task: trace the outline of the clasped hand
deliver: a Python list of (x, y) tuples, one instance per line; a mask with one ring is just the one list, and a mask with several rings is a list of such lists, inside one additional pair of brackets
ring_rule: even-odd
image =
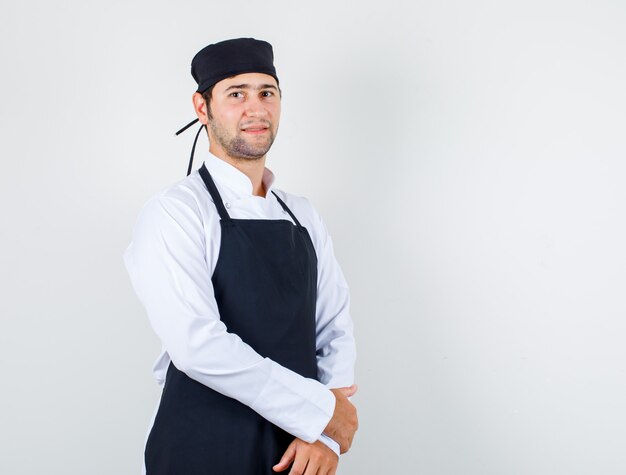
[[(297, 437), (288, 447), (278, 464), (273, 467), (274, 471), (281, 472), (287, 469), (293, 461), (293, 465), (289, 475), (334, 475), (337, 471), (338, 457), (335, 452), (321, 442), (307, 443)], [(355, 407), (347, 398), (355, 394), (358, 386), (353, 385), (349, 387), (332, 389), (336, 399), (334, 414), (323, 432), (339, 444), (342, 454), (349, 450), (355, 433), (358, 428), (358, 420)]]

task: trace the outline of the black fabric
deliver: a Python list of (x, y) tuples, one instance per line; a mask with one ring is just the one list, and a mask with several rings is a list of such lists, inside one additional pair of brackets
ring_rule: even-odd
[(198, 84), (197, 92), (203, 92), (213, 85), (222, 80), (239, 74), (252, 72), (263, 73), (273, 76), (279, 82), (273, 62), (273, 52), (271, 44), (265, 41), (251, 38), (239, 38), (227, 40), (206, 46), (196, 54), (192, 60), (191, 73), (194, 79)]
[[(317, 293), (317, 257), (307, 229), (287, 220), (243, 220), (230, 218), (209, 172), (203, 164), (200, 173), (221, 217), (221, 243), (217, 265), (211, 278), (221, 318), (229, 332), (235, 333), (259, 353), (306, 377), (317, 379), (315, 335), (315, 313)], [(248, 407), (193, 380), (170, 363), (159, 408), (146, 447), (145, 458), (147, 475), (275, 475), (272, 469), (294, 437), (266, 420)], [(276, 196), (284, 210), (293, 216), (291, 210)]]

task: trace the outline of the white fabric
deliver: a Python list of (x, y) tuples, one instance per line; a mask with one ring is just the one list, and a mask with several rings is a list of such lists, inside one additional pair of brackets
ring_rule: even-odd
[[(218, 260), (221, 233), (217, 211), (199, 173), (195, 170), (191, 175), (153, 196), (141, 210), (133, 232), (132, 241), (124, 253), (124, 261), (135, 291), (146, 309), (152, 326), (162, 343), (162, 351), (155, 363), (153, 373), (158, 383), (163, 385), (170, 360), (190, 377), (221, 393), (239, 400), (279, 427), (309, 443), (319, 439), (338, 453), (337, 442), (321, 434), (334, 412), (335, 399), (329, 389), (353, 384), (355, 353), (352, 322), (349, 313), (349, 290), (333, 252), (332, 242), (319, 215), (306, 199), (275, 190), (310, 234), (318, 259), (318, 292), (316, 310), (316, 339), (319, 382), (299, 375), (269, 359), (262, 357), (236, 335), (229, 332), (220, 319), (210, 278)], [(271, 192), (275, 176), (265, 168), (263, 180), (267, 192), (265, 198), (252, 195), (252, 183), (247, 176), (226, 162), (207, 153), (205, 164), (213, 178), (230, 216), (235, 219), (291, 219)]]

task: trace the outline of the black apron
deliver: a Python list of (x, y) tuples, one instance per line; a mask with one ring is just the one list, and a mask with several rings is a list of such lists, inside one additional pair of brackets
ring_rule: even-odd
[[(275, 194), (276, 198), (295, 223), (287, 220), (231, 219), (204, 163), (199, 171), (220, 216), (221, 244), (216, 268), (211, 278), (220, 315), (229, 332), (236, 334), (262, 356), (267, 357), (307, 378), (317, 379), (315, 313), (317, 289), (317, 259), (310, 236), (283, 201)], [(170, 363), (158, 411), (146, 444), (145, 459), (147, 475), (276, 475), (271, 466), (276, 464), (294, 437), (263, 418), (247, 406), (190, 378)]]

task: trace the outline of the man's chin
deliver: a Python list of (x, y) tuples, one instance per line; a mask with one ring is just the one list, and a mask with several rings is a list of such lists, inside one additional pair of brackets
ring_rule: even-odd
[(232, 157), (233, 158), (237, 160), (246, 161), (250, 162), (257, 161), (261, 159), (265, 156), (265, 154), (261, 155), (249, 155), (233, 154)]
[(228, 155), (235, 159), (242, 160), (253, 161), (261, 159), (267, 154), (273, 143), (273, 136), (266, 137), (262, 138), (251, 139), (240, 134), (228, 143), (222, 145)]
[(231, 151), (230, 155), (235, 158), (244, 160), (253, 161), (262, 159), (267, 153), (269, 151), (269, 147), (263, 147), (265, 148), (245, 149), (236, 149)]

